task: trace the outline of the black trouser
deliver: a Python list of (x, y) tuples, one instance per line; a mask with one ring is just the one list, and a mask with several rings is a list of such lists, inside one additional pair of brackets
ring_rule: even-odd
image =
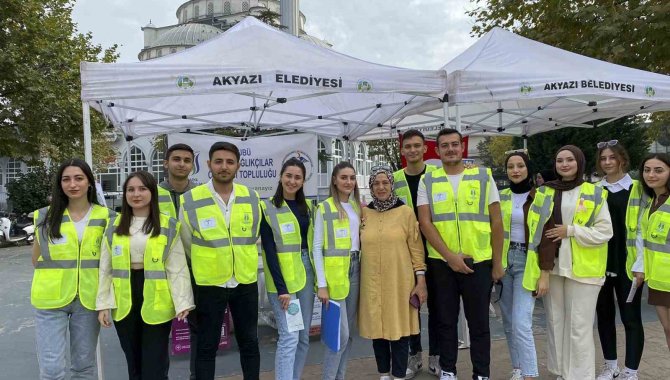
[(257, 329), (258, 313), (258, 291), (257, 283), (241, 284), (234, 288), (224, 288), (216, 286), (198, 286), (196, 306), (197, 310), (197, 327), (198, 343), (196, 365), (196, 379), (201, 380), (213, 380), (215, 375), (215, 361), (220, 339), (223, 320), (226, 307), (229, 306), (234, 326), (234, 332), (240, 353), (240, 359), (244, 380), (255, 380), (259, 379), (260, 363), (260, 356)]
[(620, 316), (625, 329), (626, 343), (625, 366), (630, 369), (637, 370), (642, 356), (644, 344), (644, 333), (641, 315), (641, 299), (643, 287), (639, 287), (631, 304), (626, 302), (632, 282), (626, 275), (620, 275), (616, 277), (606, 276), (606, 280), (599, 294), (596, 306), (598, 331), (605, 360), (617, 360), (616, 330), (615, 323), (616, 308), (614, 297), (616, 295)]
[(490, 351), (491, 345), (489, 323), (489, 307), (492, 284), (492, 265), (490, 260), (481, 262), (473, 265), (474, 274), (463, 274), (454, 272), (447, 263), (439, 259), (428, 259), (428, 270), (431, 274), (428, 286), (435, 298), (435, 314), (439, 340), (440, 364), (442, 370), (456, 374), (456, 364), (458, 352), (458, 335), (457, 331), (461, 297), (463, 301), (465, 317), (468, 323), (471, 344), (470, 353), (473, 369), (473, 380), (479, 376), (488, 377), (490, 373)]
[(373, 339), (373, 348), (379, 374), (380, 373), (390, 373), (397, 378), (404, 378), (406, 375), (409, 344), (409, 337), (403, 337), (395, 341), (391, 341), (384, 339)]
[(130, 270), (130, 279), (132, 306), (129, 314), (121, 320), (114, 323), (119, 340), (127, 361), (128, 373), (129, 380), (167, 380), (169, 367), (169, 336), (171, 329), (171, 321), (156, 325), (149, 325), (142, 320), (141, 311), (143, 300), (144, 270)]
[[(435, 308), (434, 302), (435, 298), (435, 295), (431, 295), (430, 287), (428, 287), (428, 293), (427, 305), (428, 309), (428, 331), (429, 353), (430, 356), (439, 355), (438, 339), (437, 334), (437, 320), (433, 315)], [(419, 321), (419, 334), (411, 335), (409, 341), (409, 355), (416, 355), (417, 353), (422, 352), (421, 333), (421, 316), (419, 311), (418, 315)], [(427, 283), (430, 275), (430, 271), (426, 271), (425, 277)]]
[[(197, 310), (190, 310), (187, 320), (189, 329), (190, 347), (190, 380), (196, 380), (196, 369), (197, 347)], [(197, 300), (197, 285), (194, 278), (191, 265), (190, 260), (187, 260), (190, 276), (194, 300)]]

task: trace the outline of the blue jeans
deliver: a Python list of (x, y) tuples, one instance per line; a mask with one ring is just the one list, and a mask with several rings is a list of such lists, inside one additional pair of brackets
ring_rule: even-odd
[(349, 275), (350, 287), (348, 296), (343, 300), (339, 300), (340, 306), (340, 338), (341, 346), (339, 351), (335, 352), (327, 347), (325, 348), (322, 380), (344, 380), (346, 371), (347, 360), (351, 347), (353, 339), (351, 335), (355, 323), (358, 306), (360, 283), (360, 252), (351, 252), (351, 261), (349, 271)]
[(302, 249), (302, 262), (304, 266), (306, 274), (306, 280), (305, 287), (293, 295), (292, 299), (297, 298), (300, 302), (303, 321), (305, 327), (302, 331), (289, 332), (285, 312), (281, 307), (277, 293), (268, 293), (268, 298), (272, 307), (277, 325), (279, 336), (275, 358), (275, 380), (300, 380), (306, 360), (309, 347), (309, 332), (312, 318), (314, 301), (314, 274), (308, 250)]
[(523, 288), (522, 284), (526, 261), (526, 251), (515, 248), (508, 251), (508, 266), (502, 280), (503, 286), (500, 304), (503, 320), (504, 329), (510, 354), (513, 369), (521, 369), (522, 376), (529, 377), (539, 377), (535, 345), (532, 330), (532, 319), (535, 300), (531, 292)]
[(99, 312), (89, 310), (82, 306), (77, 297), (69, 304), (59, 309), (35, 309), (35, 324), (37, 352), (41, 380), (60, 380), (66, 378), (66, 354), (68, 329), (69, 329), (71, 366), (70, 371), (72, 380), (85, 379), (97, 379), (96, 348), (100, 325), (97, 318)]

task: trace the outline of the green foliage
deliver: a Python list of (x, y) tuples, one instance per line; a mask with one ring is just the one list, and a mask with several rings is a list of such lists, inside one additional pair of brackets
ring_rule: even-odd
[(366, 143), (368, 149), (368, 156), (372, 158), (377, 156), (381, 157), (384, 161), (389, 163), (394, 171), (398, 170), (402, 167), (399, 144), (397, 139), (381, 139), (368, 141)]
[[(75, 0), (3, 0), (0, 10), (0, 107), (0, 156), (31, 158), (50, 158), (57, 161), (74, 156), (83, 156), (82, 107), (80, 97), (80, 73), (79, 66), (81, 61), (93, 61), (114, 62), (118, 56), (115, 45), (107, 49), (93, 43), (92, 33), (81, 34), (70, 17)], [(102, 151), (102, 156), (109, 155), (109, 144), (101, 143), (101, 134), (106, 124), (97, 113), (91, 113), (93, 144), (98, 148), (94, 153), (94, 157), (100, 159), (98, 152)]]
[(259, 12), (255, 17), (259, 20), (269, 25), (279, 29), (285, 29), (285, 26), (280, 25), (279, 21), (280, 19), (280, 14), (272, 11), (268, 9), (264, 9)]
[(37, 167), (39, 168), (29, 173), (23, 173), (17, 179), (10, 182), (6, 185), (9, 200), (12, 206), (13, 212), (18, 214), (29, 213), (48, 204), (48, 196), (50, 195), (51, 181), (51, 177), (44, 167)]
[(505, 156), (506, 158), (505, 152), (514, 149), (513, 138), (508, 136), (503, 136), (499, 137), (487, 137), (480, 141), (477, 146), (483, 165), (492, 169), (494, 174), (503, 174), (505, 171), (504, 164)]

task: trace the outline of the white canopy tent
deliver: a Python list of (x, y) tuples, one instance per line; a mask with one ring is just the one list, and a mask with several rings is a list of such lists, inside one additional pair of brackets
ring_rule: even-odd
[(90, 136), (89, 105), (99, 111), (128, 137), (135, 137), (221, 127), (233, 127), (247, 130), (272, 128), (315, 133), (328, 136), (355, 139), (401, 112), (416, 101), (443, 96), (446, 85), (446, 73), (442, 70), (413, 70), (369, 63), (305, 41), (271, 27), (251, 17), (247, 17), (223, 34), (185, 51), (149, 61), (133, 63), (98, 63), (82, 62), (81, 69), (83, 111), (87, 160), (90, 160)]
[(366, 139), (395, 136), (396, 132), (411, 128), (436, 130), (444, 126), (445, 111), (449, 117), (450, 125), (460, 129), (465, 135), (476, 134), (527, 136), (564, 127), (594, 127), (588, 122), (605, 119), (599, 125), (630, 115), (670, 110), (670, 76), (630, 68), (586, 57), (522, 37), (500, 28), (495, 28), (442, 68), (447, 72), (448, 111), (439, 100), (428, 99), (421, 103), (415, 102), (383, 126), (367, 134)]

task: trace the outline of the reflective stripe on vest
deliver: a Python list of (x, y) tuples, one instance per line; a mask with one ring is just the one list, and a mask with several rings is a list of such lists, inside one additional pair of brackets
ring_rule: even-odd
[(177, 212), (170, 192), (166, 189), (159, 185), (158, 188), (158, 196), (159, 206), (160, 212), (164, 214), (173, 218), (177, 218)]
[[(313, 286), (313, 284), (306, 284), (306, 273), (304, 265), (302, 261), (302, 234), (298, 220), (285, 201), (280, 208), (276, 208), (272, 201), (272, 197), (261, 203), (264, 216), (266, 221), (271, 228), (273, 235), (282, 276), (289, 294), (293, 294), (301, 290), (306, 286)], [(263, 252), (265, 280), (266, 288), (270, 293), (278, 293), (265, 258), (265, 252)], [(308, 211), (310, 222), (307, 233), (308, 247), (310, 254), (313, 238), (313, 221), (312, 216), (313, 212), (311, 204), (308, 203)]]
[[(396, 196), (402, 200), (405, 204), (411, 208), (413, 208), (413, 204), (411, 192), (408, 185), (406, 175), (404, 169), (401, 169), (393, 173), (394, 183), (393, 190)], [(425, 164), (425, 170), (424, 174), (434, 171), (438, 168), (437, 167), (429, 164)]]
[[(176, 314), (168, 280), (165, 269), (165, 265), (179, 232), (179, 225), (176, 219), (160, 214), (160, 220), (161, 226), (159, 235), (155, 237), (151, 236), (148, 237), (144, 253), (144, 274), (143, 303), (141, 309), (142, 319), (148, 324), (160, 324), (173, 319)], [(111, 255), (112, 267), (112, 281), (117, 308), (113, 310), (113, 320), (118, 321), (124, 319), (130, 312), (132, 305), (132, 292), (130, 280), (130, 237), (114, 233), (121, 217), (115, 217), (110, 220), (110, 224), (105, 233), (106, 237), (105, 242)]]
[(654, 203), (650, 201), (645, 210), (644, 215), (641, 221), (642, 234), (644, 241), (644, 257), (645, 279), (651, 289), (667, 292), (670, 292), (670, 197), (666, 202), (650, 215), (651, 205)]
[(510, 244), (511, 234), (511, 224), (513, 204), (512, 199), (512, 193), (510, 189), (505, 189), (499, 192), (500, 198), (501, 212), (502, 216), (503, 226), (504, 233), (503, 234), (504, 239), (503, 246), (503, 255), (502, 260), (503, 268), (506, 268), (508, 264), (508, 253)]
[[(335, 300), (341, 300), (346, 298), (349, 293), (349, 275), (351, 242), (349, 218), (340, 218), (340, 215), (332, 197), (320, 203), (318, 211), (322, 214), (323, 221), (324, 243), (323, 247), (324, 267), (327, 284), (330, 297)], [(352, 205), (358, 214), (358, 206), (352, 202)]]
[(34, 218), (36, 229), (36, 237), (40, 250), (40, 256), (36, 264), (31, 290), (31, 302), (37, 309), (52, 309), (66, 306), (77, 296), (84, 307), (90, 310), (95, 310), (98, 284), (99, 253), (103, 235), (109, 218), (115, 212), (93, 203), (89, 218), (80, 243), (76, 229), (69, 216), (69, 212), (66, 208), (61, 219), (60, 232), (62, 236), (60, 239), (49, 239), (47, 226), (42, 225), (47, 217), (48, 207), (35, 211)]
[(258, 195), (255, 191), (250, 190), (245, 186), (234, 183), (234, 191), (235, 197), (231, 207), (230, 222), (227, 226), (222, 212), (207, 184), (200, 185), (183, 194), (181, 198), (181, 205), (186, 222), (192, 231), (191, 259), (194, 277), (198, 285), (222, 285), (234, 276), (237, 282), (244, 284), (254, 283), (257, 279), (258, 253), (256, 243), (258, 239), (260, 222), (260, 207)]
[[(492, 259), (492, 248), (490, 243), (491, 231), (488, 204), (490, 169), (484, 168), (465, 169), (458, 187), (458, 193), (454, 195), (452, 187), (443, 168), (439, 168), (435, 171), (423, 175), (432, 221), (448, 248), (454, 252), (461, 252), (474, 258), (475, 263)], [(427, 242), (429, 257), (439, 259), (444, 258)]]
[[(625, 220), (626, 226), (626, 248), (627, 252), (626, 261), (626, 272), (630, 280), (633, 280), (632, 267), (636, 260), (637, 256), (637, 248), (636, 243), (638, 230), (640, 227), (641, 218), (649, 201), (649, 197), (642, 191), (642, 186), (640, 182), (634, 179), (631, 188), (627, 207)], [(639, 211), (643, 209), (643, 213)]]

